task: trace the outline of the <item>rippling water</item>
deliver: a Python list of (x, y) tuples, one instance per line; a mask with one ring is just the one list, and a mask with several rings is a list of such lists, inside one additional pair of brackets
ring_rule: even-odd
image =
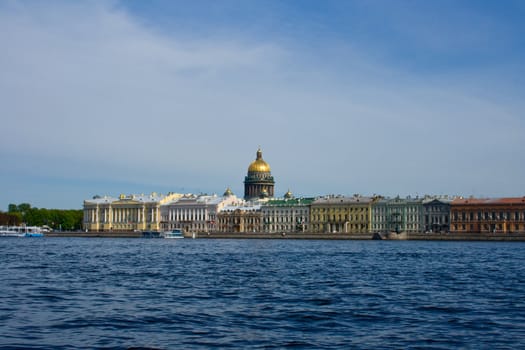
[(42, 239), (0, 239), (0, 246), (0, 348), (217, 348), (427, 348), (442, 349), (447, 348), (525, 348), (525, 243), (416, 242), (354, 241), (235, 240), (88, 239), (46, 238)]

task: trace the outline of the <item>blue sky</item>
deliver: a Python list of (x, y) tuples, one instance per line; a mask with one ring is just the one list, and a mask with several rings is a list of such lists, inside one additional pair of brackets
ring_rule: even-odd
[(514, 1), (237, 1), (105, 1), (89, 2), (49, 1), (8, 1), (0, 3), (0, 115), (4, 126), (0, 144), (0, 210), (6, 210), (9, 203), (27, 202), (39, 208), (82, 208), (82, 200), (105, 194), (167, 192), (222, 193), (228, 185), (241, 197), (244, 176), (259, 144), (276, 180), (276, 195), (283, 195), (289, 187), (296, 195), (349, 194), (415, 195), (436, 194), (487, 196), (524, 196), (525, 166), (521, 158), (525, 145), (524, 87), (525, 37), (525, 3)]

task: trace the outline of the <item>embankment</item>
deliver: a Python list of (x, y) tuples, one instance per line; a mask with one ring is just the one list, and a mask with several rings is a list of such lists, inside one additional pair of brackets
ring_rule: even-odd
[[(354, 234), (336, 233), (267, 233), (224, 233), (215, 232), (209, 233), (184, 234), (186, 238), (211, 239), (284, 239), (335, 240), (371, 240), (373, 237), (373, 233)], [(453, 233), (408, 233), (405, 240), (447, 241), (525, 241), (525, 233), (463, 233), (459, 234)], [(77, 232), (52, 232), (44, 234), (48, 237), (99, 238), (142, 238), (142, 232)]]

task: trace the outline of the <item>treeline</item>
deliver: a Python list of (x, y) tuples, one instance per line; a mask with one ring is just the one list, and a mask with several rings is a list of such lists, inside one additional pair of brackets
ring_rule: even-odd
[(77, 230), (82, 228), (83, 212), (82, 210), (65, 210), (55, 209), (35, 208), (26, 202), (18, 205), (14, 204), (9, 204), (7, 213), (0, 212), (0, 225), (19, 225), (24, 224), (28, 226), (42, 226), (46, 225), (55, 230)]

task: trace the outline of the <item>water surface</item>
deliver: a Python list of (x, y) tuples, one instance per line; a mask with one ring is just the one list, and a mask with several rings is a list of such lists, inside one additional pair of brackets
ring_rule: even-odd
[(45, 348), (54, 349), (85, 348), (301, 348), (332, 349), (349, 348), (366, 349), (433, 348), (507, 349), (525, 347), (525, 243), (481, 242), (462, 242), (274, 240), (190, 240), (75, 238), (0, 239), (0, 348)]

